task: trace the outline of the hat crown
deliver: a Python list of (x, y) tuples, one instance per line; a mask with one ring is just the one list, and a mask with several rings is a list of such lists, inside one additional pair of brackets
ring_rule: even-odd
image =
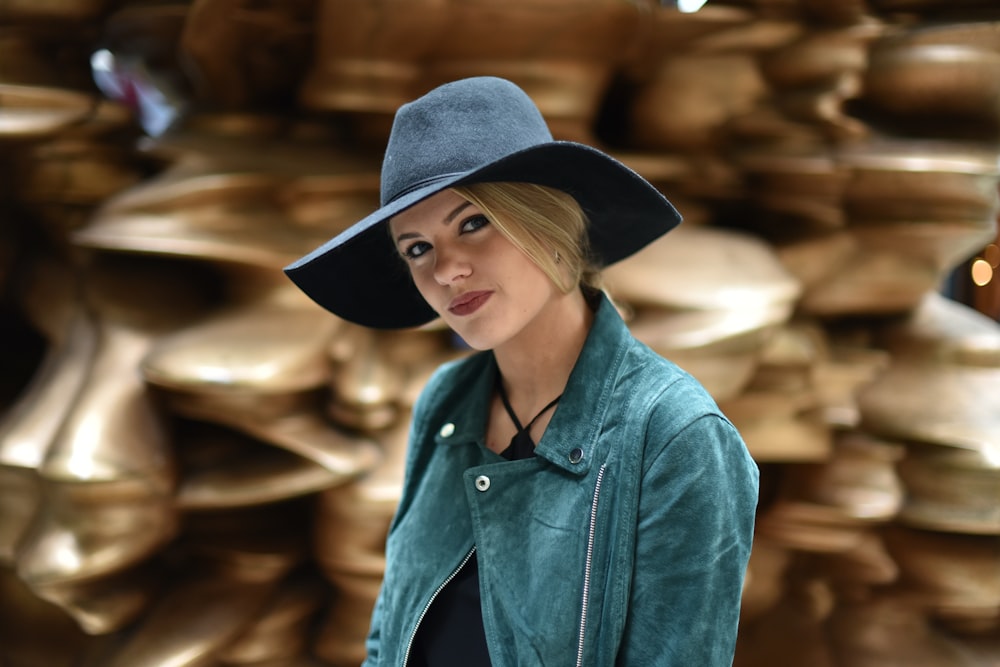
[(381, 202), (383, 206), (409, 192), (453, 175), (468, 172), (501, 159), (518, 151), (552, 141), (552, 135), (541, 113), (528, 95), (511, 82), (496, 77), (476, 77), (445, 84), (414, 101), (400, 107), (395, 117), (383, 161), (381, 176)]

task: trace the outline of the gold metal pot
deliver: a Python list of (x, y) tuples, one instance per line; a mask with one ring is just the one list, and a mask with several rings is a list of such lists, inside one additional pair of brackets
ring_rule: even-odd
[(1000, 459), (985, 452), (930, 445), (921, 447), (915, 445), (910, 447), (898, 467), (900, 478), (906, 490), (906, 501), (900, 513), (900, 521), (910, 526), (945, 532), (985, 535), (1000, 535)]
[[(927, 28), (928, 35), (920, 28), (877, 42), (872, 49), (869, 66), (865, 74), (865, 100), (887, 113), (899, 117), (916, 117), (928, 123), (939, 117), (985, 122), (995, 128), (1000, 119), (1000, 47), (995, 36), (997, 25), (984, 22), (972, 30), (963, 25)], [(992, 38), (973, 40), (968, 39), (973, 31), (981, 36), (992, 33)]]

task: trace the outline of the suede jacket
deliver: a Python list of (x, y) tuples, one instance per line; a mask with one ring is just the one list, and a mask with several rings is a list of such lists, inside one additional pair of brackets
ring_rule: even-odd
[(481, 353), (441, 367), (430, 380), (415, 405), (403, 492), (386, 544), (387, 568), (372, 618), (365, 667), (405, 665), (416, 628), (436, 595), (475, 550), (478, 560), (484, 627), (492, 663), (496, 667), (560, 666), (711, 667), (732, 665), (743, 581), (751, 548), (758, 487), (758, 469), (737, 432), (698, 381), (635, 339), (610, 302), (602, 297), (590, 332), (558, 406), (531, 459), (507, 461), (485, 447), (484, 433), (496, 372), (491, 352)]

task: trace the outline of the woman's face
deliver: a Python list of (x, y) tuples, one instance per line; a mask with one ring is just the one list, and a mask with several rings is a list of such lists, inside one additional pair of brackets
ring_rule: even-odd
[(463, 340), (474, 349), (494, 349), (529, 329), (551, 300), (561, 295), (558, 289), (533, 261), (509, 241), (476, 206), (450, 190), (444, 190), (396, 216), (390, 222), (390, 230), (398, 251), (407, 263), (416, 286), (426, 301)]

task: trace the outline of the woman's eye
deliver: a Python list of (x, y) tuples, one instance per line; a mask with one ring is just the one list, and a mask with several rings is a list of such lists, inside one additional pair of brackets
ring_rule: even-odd
[(425, 242), (416, 242), (404, 248), (402, 252), (404, 258), (412, 260), (418, 258), (427, 252), (431, 246)]
[(488, 218), (480, 213), (463, 220), (460, 228), (460, 232), (463, 233), (473, 232), (489, 224)]

